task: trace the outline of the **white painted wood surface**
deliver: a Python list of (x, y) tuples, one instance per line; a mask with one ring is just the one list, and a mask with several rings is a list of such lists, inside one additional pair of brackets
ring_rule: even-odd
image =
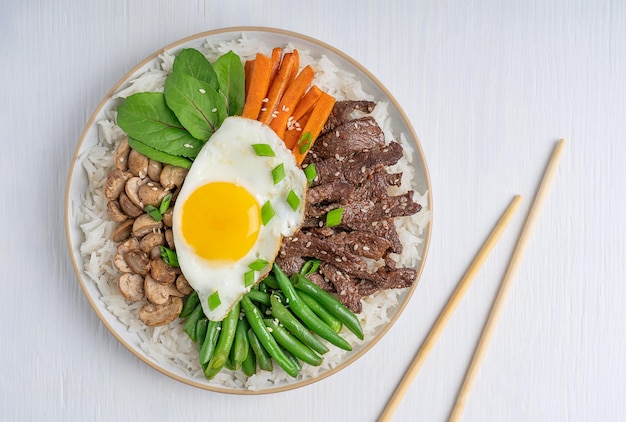
[[(24, 0), (4, 0), (0, 5), (1, 97), (2, 173), (0, 218), (4, 239), (0, 244), (3, 292), (1, 299), (0, 419), (10, 421), (47, 420), (270, 420), (375, 421), (467, 266), (514, 194), (525, 195), (524, 206), (474, 283), (399, 408), (394, 421), (443, 421), (448, 417), (517, 236), (555, 141), (562, 136), (569, 141), (557, 177), (464, 413), (464, 421), (618, 421), (626, 414), (626, 290), (624, 265), (626, 154), (626, 1), (489, 1), (286, 1), (114, 0), (101, 2)], [(253, 397), (211, 393), (181, 384), (148, 367), (119, 345), (95, 316), (83, 295), (69, 261), (63, 225), (63, 197), (70, 160), (85, 122), (110, 87), (140, 60), (172, 41), (209, 29), (244, 25), (276, 27), (300, 32), (336, 46), (369, 68), (389, 89), (404, 108), (421, 139), (431, 171), (434, 203), (433, 237), (424, 274), (407, 309), (385, 338), (360, 360), (333, 377), (291, 392)]]

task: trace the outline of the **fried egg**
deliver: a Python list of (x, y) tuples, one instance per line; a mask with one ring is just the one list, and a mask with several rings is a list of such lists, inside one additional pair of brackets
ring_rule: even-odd
[(173, 234), (180, 268), (188, 282), (198, 293), (205, 315), (211, 320), (219, 321), (225, 317), (234, 304), (269, 272), (281, 245), (282, 237), (292, 235), (303, 223), (307, 180), (291, 152), (271, 128), (257, 121), (240, 117), (228, 117), (204, 146), (194, 161), (176, 200), (173, 215)]

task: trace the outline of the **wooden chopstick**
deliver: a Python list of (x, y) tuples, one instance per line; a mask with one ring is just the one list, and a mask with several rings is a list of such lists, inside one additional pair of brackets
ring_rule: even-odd
[(565, 142), (562, 138), (555, 147), (552, 155), (522, 230), (497, 295), (495, 299), (489, 316), (469, 367), (451, 415), (449, 421), (458, 421), (464, 409), (470, 391), (472, 387), (498, 321), (507, 297), (511, 288), (513, 280), (520, 266), (524, 254), (544, 203), (547, 197), (548, 192), (557, 170), (559, 160), (563, 152)]
[(493, 249), (502, 235), (516, 211), (522, 199), (520, 195), (516, 195), (513, 199), (508, 207), (494, 228), (462, 278), (418, 352), (380, 417), (378, 422), (389, 421), (392, 416), (395, 412), (402, 399), (437, 340), (448, 321), (475, 277), (490, 253)]

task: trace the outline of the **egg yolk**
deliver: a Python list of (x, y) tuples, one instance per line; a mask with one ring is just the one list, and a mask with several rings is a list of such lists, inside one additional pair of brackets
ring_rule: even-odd
[(260, 214), (260, 208), (255, 198), (244, 188), (236, 184), (225, 182), (212, 182), (204, 185), (195, 190), (184, 203), (181, 214), (182, 224), (182, 233), (185, 239), (198, 255), (208, 260), (226, 262), (235, 261), (243, 257), (252, 247), (257, 239), (261, 223)]

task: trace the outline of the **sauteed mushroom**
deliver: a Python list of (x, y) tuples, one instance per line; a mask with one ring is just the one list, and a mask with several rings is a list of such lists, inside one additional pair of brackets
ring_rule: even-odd
[(183, 302), (179, 297), (171, 297), (169, 301), (162, 305), (158, 305), (151, 303), (146, 304), (140, 309), (139, 314), (140, 319), (148, 326), (159, 326), (167, 324), (175, 320), (182, 310)]
[(144, 279), (141, 275), (137, 274), (129, 273), (123, 273), (119, 278), (118, 283), (118, 287), (120, 292), (125, 298), (134, 302), (140, 301), (144, 299)]
[(135, 176), (139, 177), (143, 179), (147, 176), (149, 160), (148, 157), (132, 149), (129, 154), (128, 163), (128, 170)]
[(133, 225), (132, 232), (133, 236), (140, 238), (149, 233), (160, 230), (163, 225), (162, 221), (155, 221), (149, 214), (143, 214), (136, 218)]
[(108, 175), (104, 185), (104, 194), (108, 200), (115, 200), (119, 197), (120, 193), (124, 191), (129, 175), (125, 172), (115, 167)]

